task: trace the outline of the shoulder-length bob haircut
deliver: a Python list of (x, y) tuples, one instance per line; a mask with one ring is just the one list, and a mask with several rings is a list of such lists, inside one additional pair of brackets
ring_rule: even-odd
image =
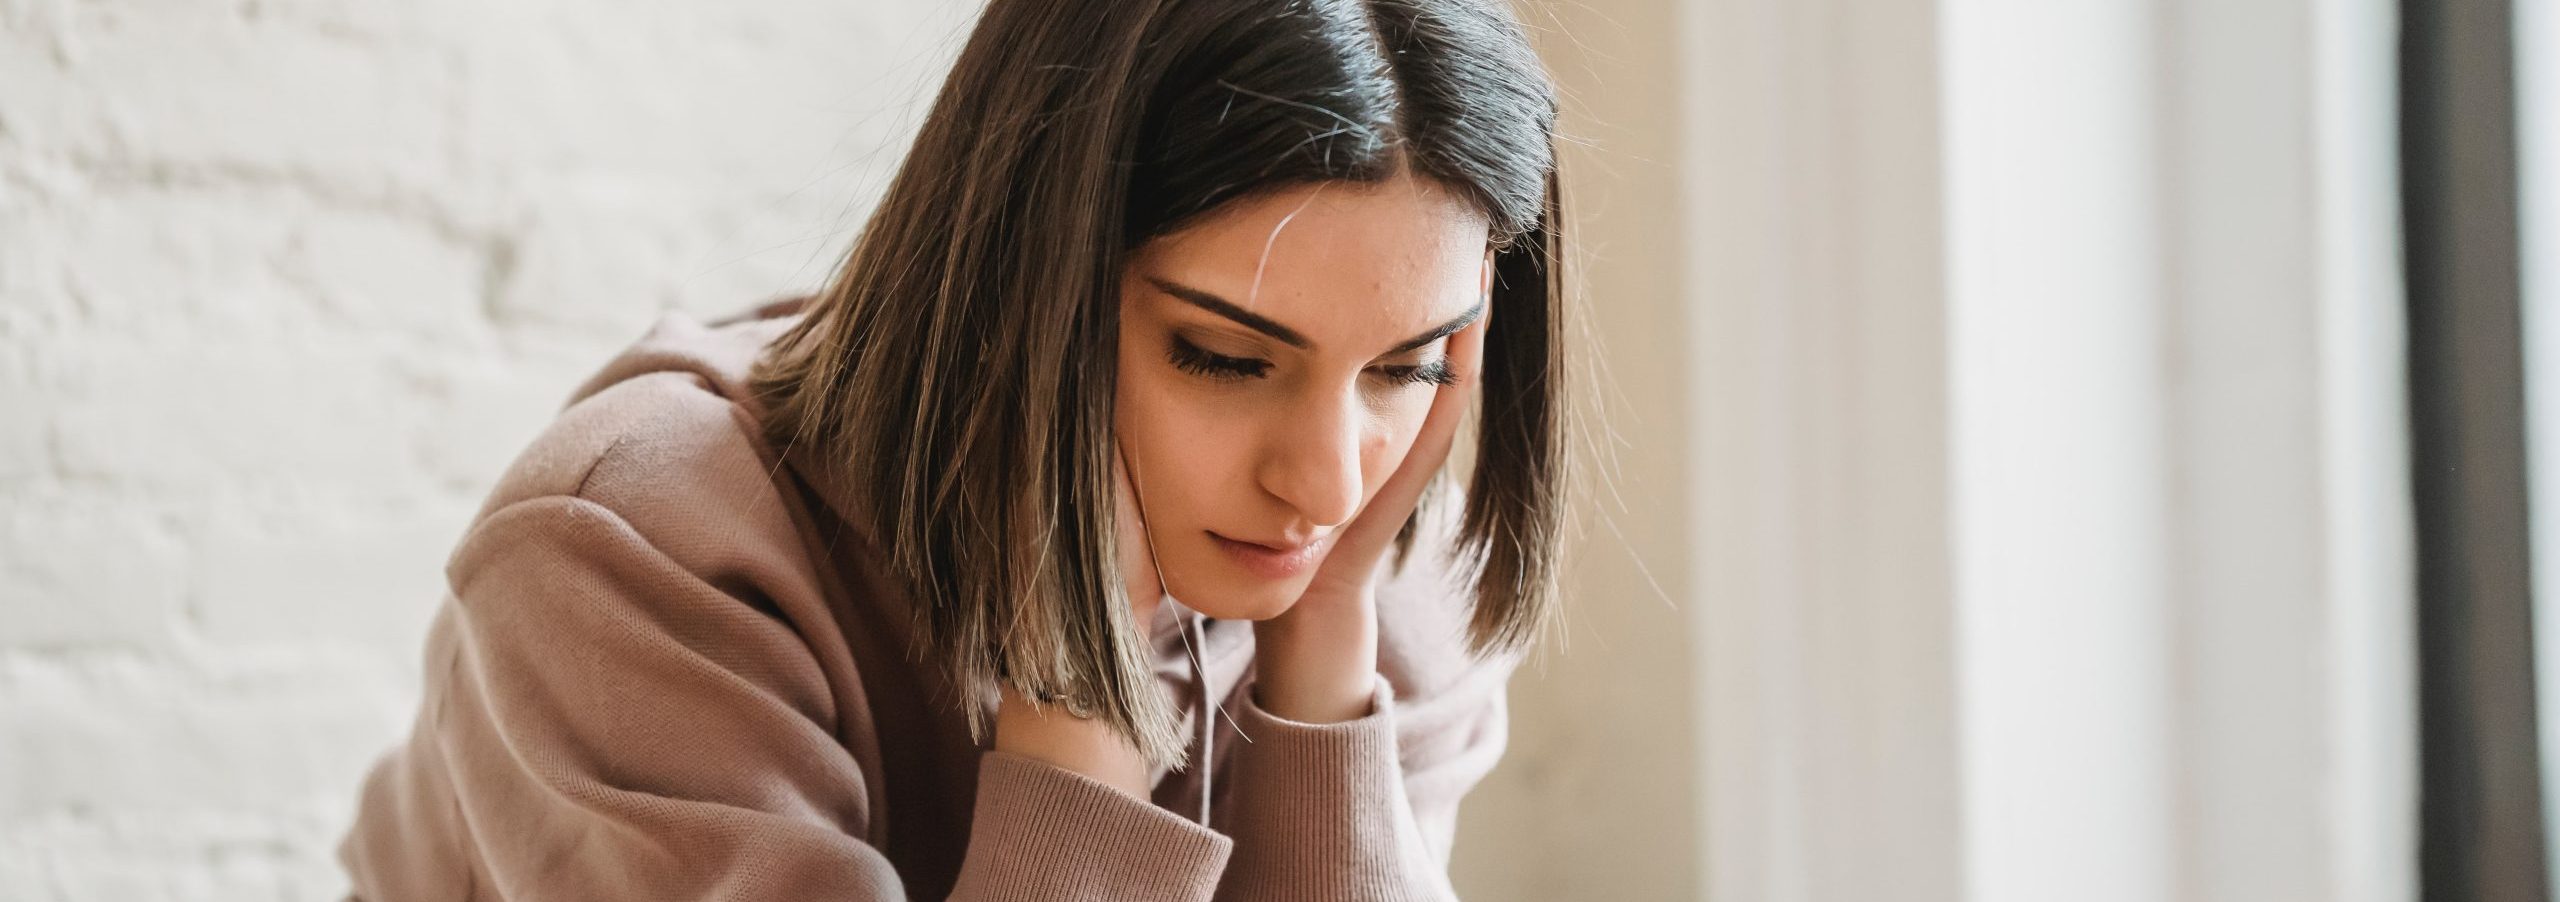
[[(1115, 564), (1113, 408), (1121, 267), (1135, 248), (1235, 199), (1311, 182), (1382, 182), (1407, 167), (1474, 205), (1489, 221), (1496, 268), (1472, 476), (1451, 554), (1459, 591), (1473, 583), (1469, 649), (1479, 655), (1527, 647), (1552, 624), (1563, 471), (1561, 201), (1555, 174), (1556, 90), (1504, 0), (995, 0), (987, 5), (897, 173), (832, 281), (758, 363), (751, 386), (768, 405), (767, 438), (840, 467), (850, 522), (867, 533), (895, 578), (918, 600), (918, 636), (964, 693), (973, 737), (984, 736), (983, 699), (1003, 680), (1023, 690), (1082, 693), (1155, 764), (1180, 767), (1185, 757), (1174, 708), (1154, 684), (1146, 624), (1136, 624)], [(1399, 567), (1416, 529), (1410, 520), (1398, 542)]]

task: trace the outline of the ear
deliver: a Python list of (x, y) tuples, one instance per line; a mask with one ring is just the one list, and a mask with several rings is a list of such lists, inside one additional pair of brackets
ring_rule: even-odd
[(1479, 297), (1489, 299), (1493, 283), (1495, 268), (1495, 253), (1492, 249), (1488, 248), (1485, 254), (1480, 273), (1480, 282)]

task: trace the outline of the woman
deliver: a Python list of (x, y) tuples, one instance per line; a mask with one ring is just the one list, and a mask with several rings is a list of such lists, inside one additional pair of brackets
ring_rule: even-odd
[[(672, 315), (593, 378), (505, 475), (447, 564), (451, 591), (427, 642), (427, 688), (412, 739), (377, 765), (342, 853), (361, 898), (1094, 899), (1443, 898), (1456, 806), (1503, 750), (1503, 681), (1551, 620), (1562, 454), (1553, 92), (1516, 23), (1496, 0), (996, 0), (988, 6), (887, 195), (826, 291), (707, 324)], [(1481, 395), (1473, 476), (1463, 499), (1428, 500), (1470, 397)]]

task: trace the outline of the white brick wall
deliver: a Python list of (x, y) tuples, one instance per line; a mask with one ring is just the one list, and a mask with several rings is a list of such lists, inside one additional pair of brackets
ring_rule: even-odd
[(440, 595), (441, 560), (495, 475), (581, 376), (668, 306), (714, 313), (815, 284), (843, 248), (970, 20), (971, 5), (909, 0), (661, 0), (0, 0), (0, 654), (0, 900), (323, 899), (344, 891), (332, 856), (365, 765), (404, 731), (414, 703), (421, 629)]

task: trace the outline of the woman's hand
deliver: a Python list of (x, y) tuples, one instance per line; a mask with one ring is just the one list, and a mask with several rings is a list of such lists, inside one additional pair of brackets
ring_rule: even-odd
[[(1082, 719), (1069, 714), (1063, 705), (1037, 706), (1009, 685), (1001, 689), (994, 748), (1024, 755), (1097, 779), (1143, 800), (1150, 797), (1150, 765), (1135, 746), (1099, 720)], [(1114, 461), (1120, 545), (1119, 567), (1131, 595), (1132, 615), (1142, 635), (1147, 633), (1161, 606), (1163, 593), (1148, 541), (1141, 507), (1124, 461)]]
[(1489, 303), (1484, 315), (1449, 338), (1448, 356), (1459, 381), (1439, 388), (1424, 423), (1401, 464), (1358, 515), (1338, 535), (1301, 598), (1281, 615), (1255, 623), (1257, 668), (1255, 703), (1274, 716), (1309, 723), (1333, 723), (1372, 714), (1373, 675), (1377, 667), (1377, 630), (1374, 573), (1397, 533), (1415, 510), (1424, 489), (1445, 463), (1478, 375), (1483, 339), (1492, 314)]

